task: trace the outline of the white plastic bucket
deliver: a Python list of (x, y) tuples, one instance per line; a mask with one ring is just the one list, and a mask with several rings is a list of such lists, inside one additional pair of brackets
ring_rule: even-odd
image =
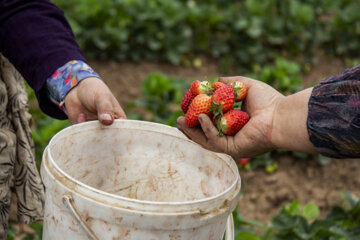
[(110, 126), (103, 126), (96, 121), (74, 125), (63, 130), (54, 136), (45, 150), (41, 167), (41, 175), (46, 188), (43, 239), (48, 240), (72, 239), (131, 240), (222, 240), (226, 229), (225, 239), (234, 240), (233, 222), (231, 213), (237, 205), (241, 182), (236, 164), (229, 156), (208, 151), (188, 139), (175, 128), (149, 122), (125, 120), (117, 120)]

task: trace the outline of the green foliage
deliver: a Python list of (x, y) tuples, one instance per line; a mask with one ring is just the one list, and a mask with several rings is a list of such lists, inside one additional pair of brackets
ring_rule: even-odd
[(27, 234), (24, 238), (21, 239), (24, 240), (42, 240), (42, 234), (43, 228), (43, 224), (39, 223), (33, 223), (29, 225), (31, 229), (32, 228), (35, 232), (35, 235), (31, 234)]
[[(314, 204), (306, 204), (302, 210), (299, 201), (296, 200), (282, 207), (279, 215), (275, 216), (266, 228), (260, 224), (251, 224), (253, 221), (243, 221), (238, 212), (236, 211), (233, 213), (236, 231), (236, 239), (239, 240), (248, 239), (261, 240), (286, 240), (290, 239), (299, 240), (353, 240), (360, 238), (360, 201), (347, 192), (348, 200), (350, 204), (349, 210), (338, 206), (333, 207), (326, 217), (325, 219), (318, 219), (320, 212), (318, 207)], [(256, 226), (262, 228), (262, 234), (260, 235), (255, 232), (254, 229), (248, 229), (247, 226)]]
[(16, 232), (14, 227), (11, 223), (8, 228), (8, 234), (7, 232), (8, 238), (8, 240), (15, 240), (16, 236)]
[(268, 64), (261, 68), (259, 65), (255, 65), (252, 72), (248, 73), (246, 76), (256, 79), (260, 80), (274, 87), (279, 91), (283, 93), (294, 93), (301, 90), (302, 79), (300, 75), (301, 71), (301, 68), (299, 63), (292, 61), (286, 59), (281, 57), (275, 59), (274, 64)]
[(276, 57), (286, 54), (286, 56), (303, 56), (307, 59), (311, 58), (317, 50), (322, 49), (329, 54), (342, 54), (355, 55), (360, 46), (360, 16), (358, 12), (360, 5), (359, 0), (294, 0), (290, 1), (276, 0), (264, 0), (225, 1), (209, 0), (205, 1), (179, 0), (170, 1), (166, 0), (105, 0), (101, 1), (87, 0), (78, 1), (74, 0), (65, 1), (55, 0), (53, 2), (63, 9), (72, 27), (78, 42), (82, 48), (90, 57), (102, 58), (142, 60), (165, 60), (174, 63), (186, 62), (200, 54), (220, 59), (221, 69), (226, 70), (234, 64), (248, 70), (256, 64), (262, 64), (273, 61)]
[(253, 228), (257, 227), (258, 228), (262, 228), (265, 226), (259, 222), (251, 220), (245, 220), (244, 218), (238, 210), (236, 209), (233, 213), (234, 224), (235, 230), (235, 235), (238, 237), (236, 238), (237, 240), (248, 239), (245, 237), (252, 239), (251, 236), (255, 236), (257, 237), (255, 230)]
[[(42, 238), (43, 223), (33, 223), (28, 226), (34, 230), (35, 234), (28, 233), (27, 235), (20, 239), (23, 240), (41, 240)], [(8, 240), (15, 240), (16, 238), (16, 231), (13, 224), (10, 224), (8, 230)]]
[[(151, 121), (166, 124), (172, 126), (176, 126), (176, 119), (183, 114), (180, 108), (181, 101), (184, 94), (184, 89), (189, 86), (189, 82), (180, 78), (170, 77), (160, 73), (150, 73), (147, 77), (143, 83), (142, 90), (143, 98), (138, 99), (134, 101), (128, 106), (128, 110), (135, 108), (140, 108), (147, 111), (146, 112), (152, 116), (147, 120)], [(132, 119), (145, 119), (144, 115), (132, 115)]]

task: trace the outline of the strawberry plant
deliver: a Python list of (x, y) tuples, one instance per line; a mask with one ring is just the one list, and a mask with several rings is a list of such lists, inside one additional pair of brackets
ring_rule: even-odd
[(278, 0), (211, 1), (155, 0), (144, 1), (140, 0), (113, 1), (109, 0), (98, 1), (88, 0), (70, 0), (66, 1), (54, 0), (53, 2), (63, 9), (73, 29), (77, 40), (87, 56), (99, 59), (137, 60), (164, 60), (176, 64), (194, 62), (194, 66), (198, 65), (195, 60), (202, 54), (219, 60), (220, 66), (223, 71), (229, 70), (233, 66), (249, 71), (256, 65), (262, 65), (269, 62), (273, 62), (278, 56), (297, 57), (304, 57), (305, 62), (311, 61), (319, 50), (324, 51), (326, 55), (347, 55), (351, 57), (357, 57), (357, 50), (360, 46), (359, 38), (360, 34), (359, 15), (357, 11), (360, 6), (359, 0), (329, 0), (325, 1), (299, 0), (286, 1)]
[[(348, 208), (337, 206), (333, 207), (324, 219), (319, 219), (319, 208), (314, 204), (307, 204), (301, 209), (300, 203), (296, 200), (282, 207), (279, 214), (273, 218), (271, 222), (266, 226), (253, 221), (244, 221), (241, 215), (236, 211), (233, 213), (235, 226), (236, 240), (287, 240), (291, 239), (296, 240), (355, 240), (360, 239), (360, 201), (354, 196), (349, 193), (346, 194), (348, 200), (349, 206)], [(254, 230), (254, 226), (260, 229), (261, 234), (259, 234)]]
[[(142, 84), (142, 91), (143, 97), (132, 102), (127, 106), (128, 117), (131, 119), (141, 119), (161, 123), (173, 126), (176, 126), (176, 119), (183, 114), (180, 107), (182, 100), (184, 90), (182, 89), (188, 88), (188, 83), (186, 80), (174, 77), (170, 77), (160, 73), (150, 73)], [(140, 113), (134, 109), (141, 109)]]

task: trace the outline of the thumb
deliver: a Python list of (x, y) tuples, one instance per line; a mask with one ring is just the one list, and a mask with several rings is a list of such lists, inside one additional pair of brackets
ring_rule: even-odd
[(208, 140), (208, 141), (215, 142), (218, 136), (218, 131), (217, 129), (212, 122), (209, 117), (205, 114), (200, 114), (198, 118), (201, 125), (201, 127)]
[(113, 109), (112, 103), (109, 99), (101, 97), (96, 101), (96, 107), (98, 119), (102, 124), (106, 125), (110, 125), (113, 123), (114, 119), (113, 115), (112, 114), (112, 107)]

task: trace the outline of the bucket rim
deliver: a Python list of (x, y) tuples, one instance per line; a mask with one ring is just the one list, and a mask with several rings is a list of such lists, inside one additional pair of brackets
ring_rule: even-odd
[[(232, 171), (235, 177), (231, 185), (221, 192), (215, 195), (209, 197), (188, 201), (158, 201), (142, 200), (126, 197), (101, 190), (90, 186), (72, 177), (58, 166), (58, 165), (54, 160), (51, 154), (50, 145), (54, 143), (58, 137), (65, 133), (74, 129), (92, 127), (97, 126), (97, 127), (110, 129), (115, 128), (120, 129), (116, 126), (120, 124), (139, 124), (153, 126), (169, 130), (173, 133), (163, 132), (151, 129), (141, 129), (138, 127), (128, 128), (129, 126), (125, 129), (136, 129), (170, 135), (172, 136), (196, 145), (201, 146), (193, 141), (189, 140), (183, 133), (176, 128), (162, 124), (138, 120), (116, 119), (112, 125), (106, 126), (102, 125), (96, 120), (72, 125), (56, 133), (52, 138), (44, 151), (43, 158), (43, 162), (46, 153), (48, 156), (48, 161), (52, 164), (56, 171), (63, 176), (69, 181), (86, 190), (100, 196), (105, 196), (111, 199), (124, 201), (129, 203), (138, 204), (158, 206), (176, 206), (180, 205), (185, 206), (189, 206), (197, 204), (203, 204), (230, 194), (230, 192), (237, 189), (236, 185), (239, 184), (238, 190), (240, 190), (241, 180), (236, 164), (230, 156), (225, 154), (213, 152), (203, 148), (204, 151), (208, 151), (224, 161)], [(237, 196), (235, 192), (234, 196)]]

